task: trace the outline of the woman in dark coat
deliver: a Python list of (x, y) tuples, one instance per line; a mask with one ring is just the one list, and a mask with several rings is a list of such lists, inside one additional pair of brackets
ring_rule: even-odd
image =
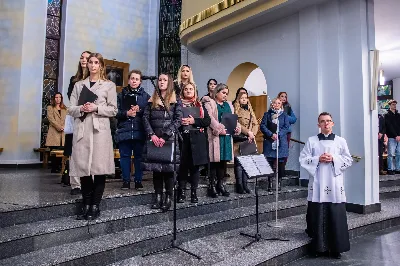
[(143, 113), (150, 97), (141, 86), (142, 73), (138, 70), (132, 70), (129, 74), (128, 86), (124, 88), (117, 96), (118, 110), (117, 116), (118, 122), (118, 127), (115, 136), (116, 142), (118, 142), (119, 150), (121, 159), (120, 162), (123, 179), (123, 184), (121, 189), (130, 189), (131, 169), (131, 157), (133, 151), (135, 174), (134, 173), (135, 189), (139, 189), (143, 188), (142, 183), (142, 179), (143, 173), (141, 169), (141, 164), (143, 149), (145, 138), (145, 132), (142, 119)]
[[(144, 111), (143, 118), (144, 128), (151, 141), (146, 144), (148, 145), (154, 145), (158, 148), (162, 148), (166, 141), (173, 141), (175, 128), (179, 128), (181, 125), (182, 114), (181, 103), (175, 94), (173, 81), (170, 75), (164, 74), (160, 74), (158, 80), (157, 91), (158, 89), (165, 103), (165, 107), (156, 90), (155, 90)], [(171, 207), (171, 203), (173, 190), (173, 182), (174, 162), (167, 163), (148, 159), (149, 155), (147, 146), (146, 145), (142, 164), (144, 170), (149, 171), (153, 171), (153, 183), (156, 197), (152, 208), (156, 209), (160, 208), (165, 212)], [(175, 147), (176, 165), (176, 170), (179, 170), (179, 146), (177, 142)], [(165, 184), (166, 194), (163, 201), (162, 193), (163, 191), (163, 183)]]
[(190, 172), (191, 194), (191, 203), (198, 203), (197, 193), (197, 189), (200, 176), (199, 167), (201, 165), (208, 164), (207, 137), (205, 133), (205, 128), (209, 126), (211, 122), (211, 119), (206, 110), (198, 100), (196, 86), (192, 83), (187, 83), (181, 92), (182, 108), (192, 108), (194, 107), (199, 109), (199, 117), (194, 118), (191, 114), (187, 117), (182, 118), (182, 126), (180, 130), (182, 135), (181, 152), (181, 159), (178, 179), (179, 183), (178, 192), (178, 203), (183, 203), (186, 198), (185, 194), (187, 179), (188, 181), (188, 171)]
[[(76, 74), (70, 78), (70, 81), (67, 92), (68, 100), (70, 100), (71, 96), (75, 83), (83, 79), (84, 73), (87, 69), (87, 65), (88, 59), (91, 53), (90, 51), (84, 51), (81, 55), (79, 60), (78, 67)], [(77, 195), (81, 193), (81, 188), (80, 177), (74, 177), (69, 175), (69, 179), (64, 178), (65, 176), (63, 172), (63, 177), (62, 182), (66, 185), (71, 185), (71, 195)], [(72, 155), (72, 150), (73, 134), (65, 134), (64, 156), (68, 157)], [(69, 174), (69, 161), (68, 160), (65, 169)]]
[(182, 65), (179, 70), (178, 73), (177, 78), (174, 82), (174, 85), (176, 96), (180, 97), (182, 91), (184, 86), (189, 83), (191, 83), (195, 84), (191, 67), (188, 65)]
[[(287, 115), (282, 108), (282, 104), (281, 99), (277, 98), (272, 101), (272, 105), (268, 112), (265, 112), (262, 120), (260, 125), (260, 129), (263, 134), (264, 138), (263, 145), (263, 154), (267, 159), (269, 163), (273, 167), (275, 171), (278, 170), (278, 185), (279, 191), (281, 188), (281, 181), (285, 171), (285, 161), (288, 156), (289, 152), (287, 140), (287, 135), (289, 128), (289, 120)], [(272, 183), (269, 177), (268, 184), (268, 191), (272, 191)], [(277, 157), (277, 146), (278, 148), (278, 165), (276, 165)], [(279, 131), (277, 130), (279, 125)]]

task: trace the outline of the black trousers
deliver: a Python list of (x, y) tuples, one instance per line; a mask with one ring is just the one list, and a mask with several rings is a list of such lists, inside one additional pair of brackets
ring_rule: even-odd
[(350, 250), (350, 246), (346, 210), (345, 203), (318, 203), (309, 201), (308, 206), (306, 219), (307, 221), (307, 233), (312, 239), (311, 245), (314, 252), (324, 252), (328, 251), (333, 252), (345, 252)]
[[(191, 183), (191, 189), (197, 189), (200, 177), (199, 166), (195, 165), (194, 166), (191, 145), (190, 138), (189, 134), (182, 134), (183, 140), (181, 147), (180, 146), (181, 152), (181, 158), (178, 177), (179, 188), (186, 189), (187, 180)], [(190, 179), (188, 175), (188, 174), (190, 174)]]
[(167, 173), (159, 172), (153, 172), (153, 183), (154, 189), (156, 194), (162, 194), (163, 192), (163, 183), (165, 186), (166, 194), (171, 195), (172, 197), (173, 191), (173, 181), (174, 183), (173, 176), (173, 172), (165, 172)]
[(210, 177), (215, 178), (219, 181), (221, 181), (224, 179), (226, 171), (227, 165), (227, 161), (221, 161), (219, 162), (211, 162), (210, 165)]
[(379, 161), (379, 170), (382, 171), (383, 169), (383, 155), (384, 145), (384, 141), (383, 137), (380, 139), (378, 139), (378, 145)]
[(83, 200), (83, 204), (86, 205), (99, 205), (101, 201), (104, 192), (105, 186), (105, 179), (106, 179), (105, 175), (95, 175), (93, 180), (92, 176), (85, 176), (80, 178), (81, 180), (81, 189)]
[[(281, 180), (282, 180), (282, 176), (283, 178), (285, 174), (285, 168), (286, 162), (282, 161), (284, 162), (278, 162), (278, 179)], [(276, 159), (274, 160), (268, 160), (268, 162), (275, 173), (276, 173)]]

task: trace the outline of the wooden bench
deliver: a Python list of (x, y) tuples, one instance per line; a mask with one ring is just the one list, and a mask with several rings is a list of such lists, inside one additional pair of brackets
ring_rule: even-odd
[(50, 153), (50, 148), (34, 148), (33, 150), (34, 152), (38, 152), (42, 154), (43, 154), (43, 168), (47, 169), (48, 165), (48, 161)]

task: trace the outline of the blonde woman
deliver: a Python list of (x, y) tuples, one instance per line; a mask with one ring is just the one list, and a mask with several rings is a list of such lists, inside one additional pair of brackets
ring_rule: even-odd
[[(228, 197), (231, 194), (225, 189), (224, 180), (225, 170), (227, 162), (233, 160), (233, 145), (232, 136), (228, 134), (225, 127), (221, 122), (223, 113), (234, 113), (234, 109), (231, 102), (227, 101), (227, 97), (229, 92), (228, 86), (224, 84), (218, 84), (216, 88), (215, 88), (211, 97), (207, 96), (203, 97), (202, 101), (210, 116), (211, 122), (209, 130), (207, 130), (209, 146), (210, 167), (209, 184), (208, 195), (213, 198), (218, 197), (218, 194)], [(238, 122), (235, 130), (235, 134), (240, 133), (240, 125)], [(217, 184), (215, 186), (215, 180), (217, 180)]]
[(174, 82), (175, 90), (176, 95), (179, 96), (181, 95), (181, 92), (183, 88), (183, 86), (189, 83), (195, 84), (191, 67), (187, 65), (182, 65), (179, 70), (178, 73), (177, 78)]
[[(70, 175), (81, 177), (81, 188), (83, 200), (83, 212), (76, 218), (91, 220), (96, 219), (100, 214), (99, 205), (101, 201), (105, 186), (105, 176), (115, 173), (113, 146), (110, 125), (110, 117), (114, 117), (117, 113), (117, 100), (116, 87), (114, 83), (106, 79), (106, 74), (104, 60), (101, 54), (97, 53), (92, 53), (88, 59), (88, 74), (84, 75), (84, 79), (76, 83), (72, 92), (70, 101), (71, 105), (68, 110), (70, 115), (74, 117), (74, 133), (72, 153), (70, 161)], [(93, 102), (88, 102), (82, 105), (78, 105), (79, 97), (84, 86), (97, 95), (97, 99)]]
[[(241, 134), (248, 138), (243, 141), (255, 142), (255, 137), (259, 129), (259, 125), (256, 117), (251, 105), (249, 101), (248, 94), (246, 90), (241, 90), (237, 96), (234, 102), (234, 106), (235, 112), (238, 116), (238, 121), (241, 127)], [(234, 156), (235, 154), (234, 166), (236, 182), (236, 192), (240, 194), (251, 193), (250, 189), (249, 189), (247, 184), (248, 176), (243, 170), (236, 157), (240, 155), (239, 152), (239, 146), (240, 142), (236, 142), (238, 143), (234, 143)]]

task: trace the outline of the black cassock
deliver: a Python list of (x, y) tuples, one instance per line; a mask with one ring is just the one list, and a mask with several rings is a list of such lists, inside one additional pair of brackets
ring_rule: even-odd
[(311, 243), (313, 251), (320, 252), (326, 252), (326, 251), (343, 253), (350, 250), (350, 246), (348, 229), (345, 203), (319, 203), (308, 201), (307, 218), (307, 233), (312, 239)]

